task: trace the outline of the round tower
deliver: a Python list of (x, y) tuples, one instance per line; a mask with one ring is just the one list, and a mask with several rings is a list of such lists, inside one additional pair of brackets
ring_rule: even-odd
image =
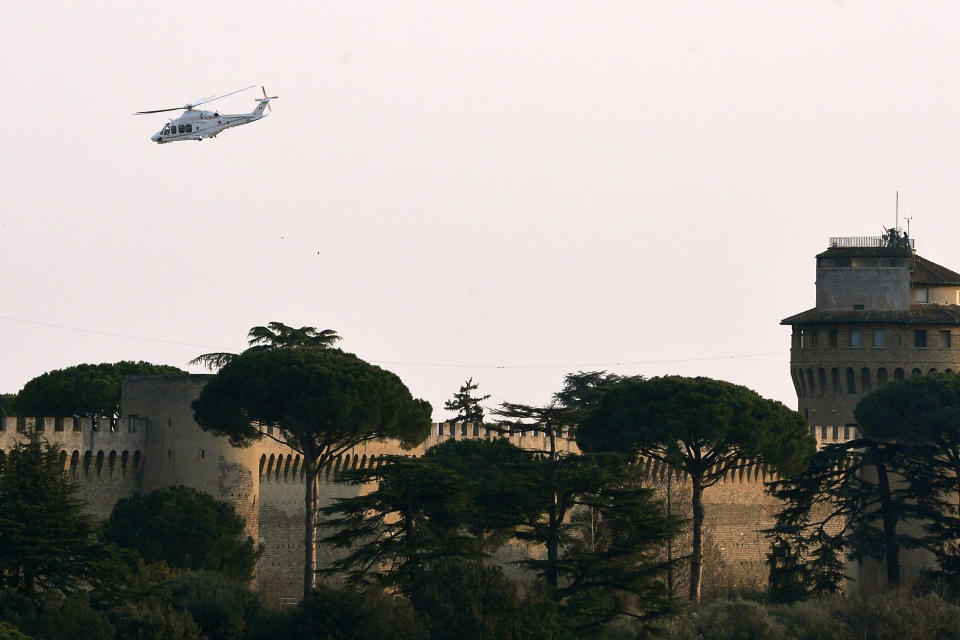
[(798, 398), (798, 408), (813, 428), (821, 428), (817, 436), (824, 440), (845, 440), (854, 437), (856, 426), (853, 411), (861, 398), (893, 380), (931, 371), (960, 371), (960, 274), (916, 255), (911, 239), (892, 230), (886, 237), (831, 237), (828, 249), (816, 256), (816, 307), (784, 319), (781, 324), (792, 326), (791, 374)]

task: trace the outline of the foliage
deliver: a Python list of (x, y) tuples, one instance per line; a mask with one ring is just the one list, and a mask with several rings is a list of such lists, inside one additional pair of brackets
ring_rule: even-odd
[(284, 443), (302, 455), (304, 461), (305, 487), (304, 599), (310, 597), (314, 580), (317, 495), (317, 475), (320, 468), (348, 450), (370, 441), (391, 438), (399, 440), (403, 447), (413, 447), (429, 435), (431, 408), (426, 401), (414, 399), (398, 376), (337, 349), (306, 347), (281, 347), (273, 349), (248, 351), (231, 360), (204, 388), (192, 405), (195, 418), (202, 428), (218, 435), (226, 435), (234, 445), (246, 446), (278, 429)]
[(31, 636), (26, 635), (21, 632), (14, 626), (7, 622), (0, 622), (0, 640), (32, 640)]
[(15, 402), (17, 394), (5, 393), (0, 393), (0, 417), (15, 415)]
[(173, 366), (152, 364), (147, 362), (120, 361), (115, 363), (81, 364), (45, 373), (27, 382), (15, 399), (14, 408), (18, 415), (37, 416), (118, 416), (120, 409), (121, 384), (124, 377), (131, 375), (166, 374), (180, 374), (187, 373)]
[(418, 572), (409, 589), (410, 599), (415, 609), (425, 621), (432, 638), (456, 638), (460, 640), (553, 640), (564, 636), (563, 625), (556, 603), (552, 599), (544, 598), (539, 590), (532, 588), (522, 598), (516, 584), (505, 577), (501, 568), (461, 559), (448, 559)]
[[(390, 458), (376, 468), (349, 472), (338, 478), (355, 485), (378, 484), (370, 493), (340, 500), (322, 510), (334, 532), (323, 540), (351, 551), (328, 571), (349, 571), (354, 581), (376, 574), (382, 583), (408, 591), (421, 573), (458, 561), (482, 559), (486, 545), (496, 547), (510, 537), (538, 546), (549, 540), (557, 551), (556, 557), (526, 559), (523, 564), (545, 579), (550, 592), (580, 629), (597, 627), (620, 615), (632, 615), (644, 618), (658, 615), (669, 607), (663, 580), (667, 566), (660, 554), (665, 541), (679, 533), (680, 521), (663, 516), (663, 507), (643, 485), (638, 466), (616, 455), (565, 456), (552, 460), (515, 446), (506, 441), (448, 441), (432, 449), (422, 458)], [(552, 508), (553, 519), (544, 517)], [(556, 582), (550, 580), (551, 571), (555, 572)]]
[(34, 637), (44, 640), (73, 640), (77, 638), (113, 638), (114, 629), (107, 614), (92, 606), (86, 593), (65, 598), (54, 595), (47, 597), (38, 608), (29, 608), (17, 621), (20, 628)]
[(116, 630), (115, 640), (206, 640), (196, 623), (188, 612), (176, 609), (168, 603), (161, 600), (146, 600), (121, 604), (111, 611), (111, 618)]
[(73, 594), (92, 587), (103, 593), (117, 584), (119, 570), (111, 549), (97, 540), (93, 521), (83, 510), (83, 504), (77, 496), (77, 487), (66, 478), (60, 447), (41, 441), (35, 434), (28, 439), (16, 443), (0, 461), (0, 583), (7, 590), (39, 603), (43, 594)]
[(936, 555), (942, 570), (948, 575), (960, 575), (960, 512), (956, 498), (960, 491), (960, 376), (955, 374), (934, 373), (894, 382), (866, 397), (856, 406), (855, 415), (865, 436), (884, 443), (889, 448), (899, 450), (895, 472), (907, 482), (899, 491), (905, 495), (902, 501), (915, 518), (923, 521), (926, 535), (922, 541), (925, 547)]
[(791, 640), (792, 636), (780, 622), (758, 603), (740, 600), (718, 600), (702, 604), (688, 611), (685, 615), (663, 623), (653, 636), (667, 640), (738, 640), (742, 639)]
[(470, 423), (475, 425), (482, 424), (484, 419), (484, 409), (480, 403), (490, 398), (489, 394), (481, 396), (471, 393), (478, 389), (478, 384), (473, 382), (471, 376), (460, 388), (451, 399), (445, 402), (444, 409), (456, 413), (452, 420)]
[(244, 536), (244, 521), (230, 504), (217, 500), (208, 494), (188, 487), (180, 486), (155, 490), (147, 494), (123, 498), (117, 502), (103, 528), (105, 538), (121, 546), (135, 549), (147, 563), (163, 562), (172, 568), (216, 571), (236, 580), (250, 581), (261, 551), (250, 536)]
[(753, 464), (767, 464), (784, 473), (801, 468), (814, 447), (802, 416), (778, 402), (765, 399), (745, 387), (714, 379), (667, 376), (648, 380), (628, 379), (614, 385), (602, 395), (598, 407), (579, 425), (576, 441), (584, 451), (627, 451), (660, 461), (689, 476), (692, 487), (692, 552), (690, 556), (690, 599), (699, 599), (703, 557), (702, 539), (704, 515), (702, 492), (730, 473)]
[(887, 569), (888, 582), (895, 585), (899, 579), (899, 550), (918, 546), (921, 540), (897, 529), (898, 524), (912, 517), (914, 510), (907, 487), (890, 482), (890, 475), (904, 464), (902, 448), (868, 438), (859, 438), (845, 442), (828, 444), (811, 456), (806, 469), (798, 473), (785, 475), (768, 485), (770, 492), (782, 505), (774, 527), (767, 532), (773, 540), (769, 561), (771, 595), (774, 601), (781, 602), (836, 592), (844, 577), (844, 557), (884, 559)]
[(180, 373), (187, 373), (175, 367), (144, 362), (121, 361), (112, 363), (92, 364), (80, 364), (47, 372), (27, 382), (17, 395), (13, 406), (19, 416), (120, 416), (120, 386), (125, 376)]
[(229, 579), (220, 574), (206, 571), (183, 573), (162, 586), (157, 593), (176, 609), (189, 613), (204, 636), (210, 640), (232, 640), (244, 638), (251, 621), (260, 611), (260, 602), (256, 595), (240, 582)]
[(325, 587), (303, 602), (294, 610), (283, 632), (272, 637), (290, 637), (313, 638), (320, 640), (425, 640), (430, 637), (422, 621), (407, 601), (375, 589), (369, 589), (359, 592), (348, 589)]
[(375, 576), (382, 585), (405, 586), (416, 571), (437, 559), (450, 556), (478, 557), (481, 551), (479, 539), (459, 532), (463, 512), (470, 507), (465, 479), (455, 472), (425, 459), (395, 456), (385, 459), (375, 468), (347, 472), (339, 476), (338, 481), (358, 487), (374, 482), (377, 488), (369, 493), (339, 500), (319, 511), (325, 518), (324, 527), (333, 531), (321, 541), (350, 551), (323, 572), (334, 575), (344, 573), (354, 582), (361, 582)]
[[(304, 326), (297, 329), (280, 322), (271, 322), (264, 326), (255, 326), (248, 331), (248, 342), (250, 346), (244, 353), (280, 348), (312, 347), (321, 348), (331, 347), (342, 338), (335, 331), (328, 329), (318, 331), (315, 327)], [(222, 352), (215, 352), (200, 355), (188, 362), (189, 365), (202, 365), (212, 370), (221, 368), (230, 362), (237, 354)]]

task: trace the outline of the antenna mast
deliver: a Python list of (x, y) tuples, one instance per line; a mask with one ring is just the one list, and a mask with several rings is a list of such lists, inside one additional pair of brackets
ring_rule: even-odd
[(896, 191), (895, 209), (895, 213), (896, 217), (895, 220), (895, 225), (894, 230), (899, 230), (899, 191)]

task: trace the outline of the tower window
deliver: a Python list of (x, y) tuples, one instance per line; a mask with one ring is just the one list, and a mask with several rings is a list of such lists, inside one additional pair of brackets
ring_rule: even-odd
[(873, 346), (877, 348), (881, 348), (885, 346), (885, 329), (874, 329), (873, 334)]
[(917, 348), (927, 348), (927, 330), (914, 330), (914, 346)]
[(849, 344), (850, 348), (859, 348), (861, 345), (861, 335), (859, 330), (851, 329), (849, 335)]
[(943, 348), (952, 348), (951, 332), (950, 330), (940, 330), (940, 346)]
[(929, 289), (925, 288), (915, 288), (914, 291), (914, 302), (919, 303), (929, 303)]
[(831, 329), (829, 332), (829, 347), (838, 347), (838, 329)]

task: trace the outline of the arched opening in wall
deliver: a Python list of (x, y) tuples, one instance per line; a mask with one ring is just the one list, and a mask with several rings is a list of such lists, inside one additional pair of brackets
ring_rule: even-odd
[(835, 367), (831, 369), (831, 385), (832, 393), (834, 397), (838, 397), (841, 395), (840, 386), (840, 374), (838, 368)]
[(289, 475), (290, 469), (292, 465), (292, 454), (288, 454), (285, 461), (283, 473), (283, 479), (285, 483), (289, 481)]
[(335, 475), (340, 469), (342, 462), (342, 456), (338, 455), (335, 460), (334, 462), (333, 471)]
[(359, 468), (362, 469), (366, 468), (367, 462), (367, 456), (363, 455), (361, 459), (359, 464)]
[(948, 374), (952, 374), (953, 373), (952, 369), (948, 368), (943, 371)]
[(800, 396), (805, 398), (807, 396), (807, 392), (804, 374), (802, 369), (798, 368), (796, 371), (797, 378), (799, 382)]
[(877, 385), (878, 389), (885, 387), (888, 381), (888, 376), (886, 367), (879, 367), (877, 373)]
[(78, 450), (74, 450), (71, 455), (69, 471), (70, 477), (74, 479), (78, 479), (79, 467), (79, 459), (80, 459)]
[(58, 456), (59, 465), (61, 469), (66, 469), (66, 465), (67, 455), (65, 450), (61, 450)]
[(274, 481), (279, 483), (281, 480), (284, 466), (285, 466), (285, 457), (281, 454), (278, 455), (275, 469)]
[(894, 374), (894, 379), (897, 380), (904, 380), (905, 376), (905, 373), (903, 368), (897, 368), (895, 369)]
[(439, 436), (443, 436), (444, 430), (444, 423), (440, 422), (438, 423), (437, 424), (437, 435)]
[(922, 371), (918, 368), (914, 368), (911, 372), (911, 376), (921, 375), (922, 373)]
[(814, 376), (812, 368), (808, 368), (806, 371), (807, 389), (809, 393), (811, 398), (815, 396), (816, 391), (814, 383)]
[(352, 465), (351, 469), (357, 469), (359, 462), (359, 456), (356, 454), (354, 454), (353, 457)]
[(300, 466), (300, 458), (299, 454), (295, 455), (292, 468), (292, 477), (295, 482), (298, 478), (298, 474)]
[(936, 373), (939, 371), (935, 368), (931, 368), (928, 373)]
[(271, 453), (268, 460), (266, 477), (268, 482), (270, 480), (273, 472), (275, 460), (275, 455)]
[(856, 395), (857, 391), (856, 382), (856, 376), (854, 370), (849, 367), (846, 370), (846, 381), (847, 393), (850, 395)]
[(99, 479), (101, 477), (102, 469), (105, 455), (104, 451), (100, 450), (97, 454), (96, 461), (96, 475)]
[(133, 458), (133, 466), (135, 474), (139, 474), (140, 469), (142, 462), (142, 458), (140, 450), (135, 450)]
[(861, 369), (861, 391), (864, 396), (872, 392), (871, 375), (870, 370), (865, 367)]
[(822, 398), (825, 396), (825, 391), (827, 387), (827, 379), (826, 372), (824, 368), (818, 368), (818, 379), (819, 397)]
[(259, 466), (258, 478), (261, 479), (263, 478), (264, 471), (266, 463), (266, 454), (262, 454), (260, 457)]
[(116, 466), (117, 455), (115, 450), (112, 450), (108, 457), (108, 477), (113, 479)]
[(129, 451), (124, 450), (121, 455), (121, 474), (125, 477), (127, 472), (129, 456)]
[(475, 437), (479, 437), (480, 433), (480, 424), (478, 423), (473, 423), (473, 429), (472, 429), (474, 438)]
[(88, 450), (84, 453), (83, 464), (83, 474), (85, 479), (90, 477), (91, 471), (92, 456), (92, 452)]

